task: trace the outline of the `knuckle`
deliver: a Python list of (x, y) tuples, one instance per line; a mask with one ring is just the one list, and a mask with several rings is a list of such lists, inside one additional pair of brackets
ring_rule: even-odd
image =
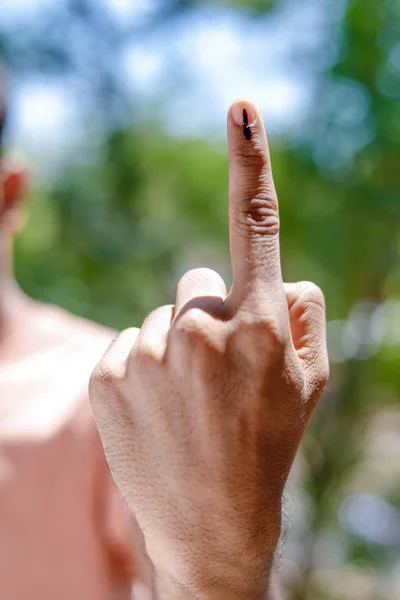
[(207, 282), (210, 280), (221, 280), (220, 276), (217, 272), (209, 268), (201, 267), (199, 268), (195, 268), (188, 271), (182, 276), (178, 283), (178, 286), (183, 283), (185, 283), (188, 281), (200, 281)]
[(151, 340), (142, 340), (137, 346), (136, 351), (132, 357), (130, 363), (137, 367), (139, 370), (152, 368), (160, 363), (162, 359), (162, 357), (159, 350), (154, 343), (151, 343)]
[(279, 232), (279, 214), (277, 197), (272, 178), (270, 163), (262, 141), (256, 139), (254, 144), (250, 146), (238, 145), (235, 151), (242, 173), (238, 180), (242, 182), (237, 192), (240, 205), (239, 219), (247, 229), (251, 228), (253, 234), (276, 236)]
[(199, 344), (207, 345), (210, 343), (212, 334), (209, 325), (205, 325), (204, 313), (201, 309), (194, 307), (189, 309), (180, 317), (171, 331), (180, 341), (188, 344), (189, 345)]
[(89, 394), (94, 397), (105, 392), (108, 392), (117, 390), (123, 377), (123, 370), (121, 366), (114, 365), (103, 359), (96, 366), (91, 375), (89, 382)]
[(320, 308), (325, 312), (326, 307), (324, 294), (319, 286), (318, 286), (312, 282), (307, 281), (303, 281), (298, 284), (299, 290), (299, 299), (303, 304), (307, 304), (314, 305)]
[(251, 233), (257, 235), (274, 238), (278, 236), (280, 228), (279, 218), (277, 215), (269, 214), (262, 208), (258, 207), (250, 207), (246, 212), (246, 219), (249, 226), (250, 224)]
[(277, 198), (275, 192), (264, 186), (264, 190), (256, 190), (256, 193), (251, 189), (243, 191), (244, 202), (241, 217), (244, 225), (251, 230), (253, 234), (275, 237), (279, 234), (280, 224)]
[(177, 288), (177, 304), (182, 303), (182, 299), (185, 298), (185, 310), (195, 306), (200, 307), (207, 303), (206, 298), (217, 297), (226, 295), (226, 286), (224, 281), (220, 275), (214, 270), (207, 268), (197, 268), (189, 271), (184, 274), (178, 283)]
[(311, 397), (318, 401), (322, 396), (326, 390), (328, 385), (330, 372), (328, 359), (325, 357), (319, 361), (315, 368), (315, 370), (310, 383), (311, 393)]

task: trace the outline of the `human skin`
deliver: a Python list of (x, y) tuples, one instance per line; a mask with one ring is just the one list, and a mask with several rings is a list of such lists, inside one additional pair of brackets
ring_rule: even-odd
[(245, 600), (275, 599), (272, 585), (274, 556), (281, 530), (282, 494), (293, 460), (309, 420), (329, 378), (325, 336), (325, 306), (322, 292), (312, 283), (283, 284), (280, 264), (278, 203), (273, 181), (268, 146), (261, 117), (252, 103), (238, 99), (228, 111), (230, 247), (234, 282), (228, 294), (220, 276), (207, 268), (187, 272), (177, 286), (175, 305), (159, 307), (146, 318), (140, 331), (133, 328), (121, 333), (93, 372), (90, 387), (91, 400), (104, 449), (115, 480), (143, 532), (149, 560), (153, 570), (153, 596), (158, 599)]
[(12, 273), (12, 250), (14, 234), (23, 226), (26, 174), (21, 162), (2, 157), (0, 161), (0, 540), (0, 596), (12, 600), (38, 599), (77, 600), (129, 600), (133, 577), (142, 577), (139, 548), (140, 537), (135, 536), (135, 527), (113, 483), (107, 467), (88, 399), (87, 386), (91, 371), (115, 335), (113, 331), (74, 316), (55, 306), (42, 304), (27, 297), (18, 286)]

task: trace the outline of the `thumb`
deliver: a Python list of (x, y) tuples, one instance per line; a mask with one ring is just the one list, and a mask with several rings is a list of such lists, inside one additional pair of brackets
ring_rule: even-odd
[(302, 362), (310, 383), (320, 388), (322, 380), (325, 386), (329, 371), (329, 366), (326, 342), (326, 330), (325, 301), (324, 296), (320, 288), (311, 282), (284, 283), (288, 306), (292, 339), (295, 350)]

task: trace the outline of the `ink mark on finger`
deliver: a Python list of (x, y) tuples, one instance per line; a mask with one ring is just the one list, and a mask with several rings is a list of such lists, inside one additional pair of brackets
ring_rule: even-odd
[(248, 122), (248, 117), (246, 109), (243, 109), (243, 133), (246, 140), (250, 140), (252, 138), (252, 134), (251, 129)]

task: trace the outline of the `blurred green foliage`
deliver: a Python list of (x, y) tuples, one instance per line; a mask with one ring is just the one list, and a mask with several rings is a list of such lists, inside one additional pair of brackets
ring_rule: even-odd
[[(328, 314), (328, 335), (332, 361), (331, 385), (312, 422), (293, 479), (295, 502), (299, 506), (287, 547), (286, 579), (291, 598), (306, 600), (376, 600), (400, 597), (400, 489), (399, 481), (400, 421), (398, 404), (400, 393), (400, 278), (399, 261), (400, 239), (400, 4), (395, 0), (350, 0), (339, 23), (332, 18), (330, 35), (339, 43), (335, 59), (318, 72), (314, 102), (300, 137), (272, 140), (272, 159), (281, 208), (283, 270), (286, 280), (313, 279), (325, 291)], [(171, 302), (177, 278), (187, 268), (202, 264), (216, 268), (230, 281), (227, 216), (227, 161), (225, 145), (218, 142), (167, 136), (155, 123), (126, 122), (108, 127), (100, 151), (88, 160), (69, 159), (50, 186), (38, 186), (32, 195), (29, 222), (16, 247), (16, 271), (19, 280), (29, 294), (117, 328), (139, 324), (148, 311), (162, 303)], [(0, 37), (6, 58), (16, 72), (67, 72), (81, 69), (55, 34), (48, 39), (32, 31), (21, 44), (0, 27)], [(52, 15), (53, 23), (84, 23), (97, 49), (106, 18), (90, 1), (76, 0)], [(111, 60), (95, 67), (97, 85), (92, 90), (94, 104), (125, 106)], [(186, 14), (202, 2), (165, 2), (147, 27)], [(231, 10), (269, 12), (279, 2), (231, 2)], [(108, 52), (117, 37), (111, 27), (101, 43)], [(132, 24), (125, 29), (127, 37), (138, 32)], [(306, 60), (319, 62), (311, 52)]]

